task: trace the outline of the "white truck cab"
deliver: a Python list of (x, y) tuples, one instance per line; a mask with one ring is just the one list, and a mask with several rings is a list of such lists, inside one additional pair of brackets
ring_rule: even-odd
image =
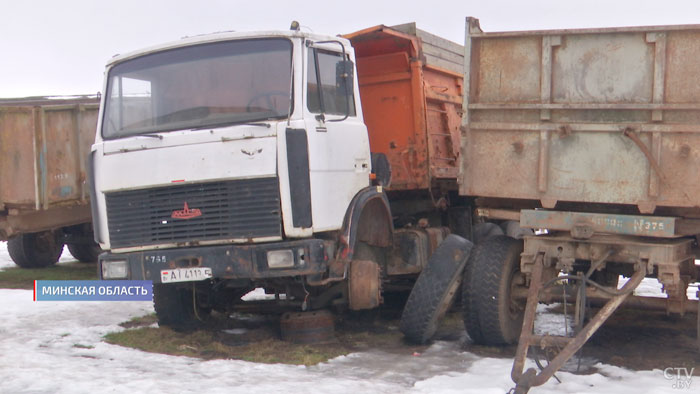
[[(442, 222), (447, 193), (457, 190), (446, 186), (445, 179), (420, 173), (441, 159), (439, 139), (456, 134), (456, 123), (430, 118), (430, 131), (423, 127), (429, 106), (451, 109), (457, 98), (431, 95), (434, 89), (423, 75), (433, 76), (437, 85), (447, 83), (457, 92), (462, 75), (424, 66), (419, 37), (380, 26), (351, 35), (354, 44), (379, 44), (377, 51), (363, 47), (363, 67), (356, 68), (356, 53), (348, 39), (304, 33), (297, 30), (248, 33), (223, 33), (195, 37), (115, 57), (107, 66), (96, 139), (89, 158), (92, 210), (96, 240), (106, 252), (98, 260), (101, 279), (153, 280), (154, 303), (160, 324), (177, 325), (211, 310), (231, 310), (249, 290), (262, 287), (289, 306), (306, 310), (338, 305), (352, 309), (369, 309), (381, 305), (383, 289), (408, 291), (432, 252), (449, 232)], [(391, 164), (386, 157), (393, 157), (408, 185), (434, 178), (434, 185), (424, 185), (421, 190), (393, 189), (397, 209), (393, 212), (384, 188), (391, 183)], [(360, 100), (360, 88), (370, 95), (366, 113), (374, 119), (374, 136), (389, 142), (374, 142), (380, 152), (370, 153), (370, 139)], [(435, 148), (434, 161), (421, 160), (429, 146)], [(394, 231), (394, 219), (400, 217), (407, 227)], [(441, 131), (444, 125), (454, 125), (455, 130)], [(372, 174), (373, 159), (380, 170)]]
[[(286, 32), (228, 33), (197, 37), (116, 57), (107, 65), (105, 90), (96, 141), (92, 149), (98, 240), (102, 247), (115, 253), (233, 242), (261, 242), (311, 236), (315, 232), (339, 230), (346, 210), (356, 193), (369, 185), (370, 157), (368, 138), (354, 81), (345, 85), (338, 75), (342, 72), (354, 79), (351, 64), (344, 70), (343, 53), (349, 62), (353, 61), (353, 51), (347, 40), (290, 31)], [(173, 211), (197, 210), (198, 216), (173, 216)], [(233, 189), (218, 199), (215, 193)]]

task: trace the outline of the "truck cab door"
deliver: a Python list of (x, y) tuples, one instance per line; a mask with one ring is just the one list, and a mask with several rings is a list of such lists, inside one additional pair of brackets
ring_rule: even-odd
[(357, 192), (369, 185), (370, 163), (370, 153), (367, 129), (362, 119), (352, 62), (348, 54), (344, 62), (339, 42), (316, 47), (312, 45), (308, 47), (305, 65), (305, 98), (304, 121), (308, 137), (309, 155), (309, 166), (313, 224), (314, 232), (340, 229), (347, 208)]

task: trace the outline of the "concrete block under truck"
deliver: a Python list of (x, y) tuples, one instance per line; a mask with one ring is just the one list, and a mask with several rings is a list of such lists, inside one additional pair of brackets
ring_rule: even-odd
[[(493, 33), (482, 32), (476, 19), (467, 18), (465, 50), (464, 109), (459, 193), (476, 198), (478, 218), (519, 221), (521, 227), (542, 231), (518, 241), (497, 236), (475, 246), (464, 272), (463, 292), (464, 322), (470, 337), (477, 343), (492, 345), (518, 343), (511, 376), (519, 393), (544, 383), (577, 351), (619, 306), (666, 310), (670, 314), (698, 313), (698, 301), (688, 299), (686, 289), (699, 278), (697, 241), (700, 230), (700, 116), (700, 25)], [(534, 335), (533, 330), (538, 302), (573, 302), (575, 329), (573, 336)], [(542, 371), (523, 370), (528, 352), (541, 348), (560, 350)], [(668, 298), (664, 299), (639, 297), (632, 293), (645, 277), (657, 278)], [(586, 304), (600, 307), (592, 318), (586, 319)], [(619, 289), (619, 276), (629, 278)], [(568, 296), (562, 300), (563, 285)]]
[(85, 160), (93, 142), (99, 104), (97, 97), (80, 96), (76, 97), (41, 97), (14, 99), (0, 99), (0, 240), (8, 241), (8, 253), (18, 266), (26, 268), (40, 268), (50, 266), (57, 262), (65, 244), (76, 259), (83, 262), (95, 262), (101, 250), (93, 240)]
[[(152, 279), (156, 314), (161, 325), (187, 325), (213, 310), (226, 311), (241, 305), (241, 297), (257, 287), (277, 296), (274, 303), (304, 312), (336, 306), (357, 310), (375, 308), (382, 302), (382, 292), (410, 290), (418, 274), (428, 265), (444, 283), (426, 288), (415, 302), (417, 312), (406, 316), (408, 331), (418, 340), (429, 337), (459, 284), (454, 274), (465, 264), (472, 243), (449, 232), (468, 236), (471, 231), (467, 200), (457, 194), (463, 47), (407, 25), (392, 27), (378, 26), (341, 37), (323, 36), (297, 30), (244, 33), (225, 33), (195, 37), (116, 57), (108, 64), (96, 139), (88, 160), (92, 169), (93, 217), (96, 239), (106, 251), (99, 259), (101, 279)], [(442, 250), (438, 264), (428, 260), (434, 250)]]

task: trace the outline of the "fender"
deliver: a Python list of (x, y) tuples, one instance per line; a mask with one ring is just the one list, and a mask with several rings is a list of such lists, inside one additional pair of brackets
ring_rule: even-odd
[(341, 231), (336, 258), (336, 262), (347, 263), (352, 260), (356, 243), (360, 241), (376, 246), (385, 247), (391, 246), (393, 237), (393, 221), (388, 199), (381, 186), (372, 186), (361, 190), (355, 195), (346, 213)]

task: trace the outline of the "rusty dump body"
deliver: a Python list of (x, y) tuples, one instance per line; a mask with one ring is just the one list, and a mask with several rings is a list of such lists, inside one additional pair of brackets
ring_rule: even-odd
[(89, 193), (86, 182), (86, 157), (94, 140), (99, 104), (97, 98), (78, 97), (62, 99), (41, 98), (23, 99), (0, 99), (0, 240), (4, 240), (16, 234), (42, 231), (90, 221)]
[(469, 18), (467, 25), (467, 64), (466, 71), (462, 149), (461, 194), (490, 198), (528, 200), (524, 206), (553, 208), (560, 202), (616, 204), (647, 214), (683, 209), (685, 215), (700, 215), (700, 99), (700, 25), (495, 33), (482, 33), (476, 19)]
[(463, 47), (459, 45), (416, 28), (414, 23), (391, 27), (377, 26), (343, 36), (352, 42), (356, 56), (358, 77), (364, 120), (368, 129), (371, 151), (386, 154), (391, 166), (392, 180), (389, 189), (399, 191), (404, 190), (427, 189), (440, 182), (450, 185), (455, 189), (458, 170), (459, 146), (459, 128), (461, 116), (462, 90)]

